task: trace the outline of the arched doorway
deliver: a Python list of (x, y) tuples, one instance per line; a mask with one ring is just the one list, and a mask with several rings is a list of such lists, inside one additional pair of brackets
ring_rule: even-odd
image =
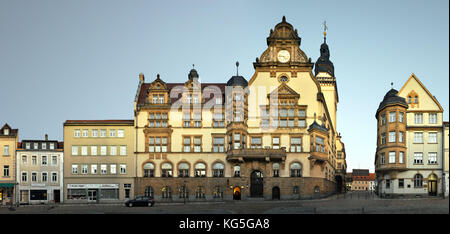
[(253, 171), (251, 174), (251, 179), (250, 196), (253, 197), (263, 197), (263, 176), (262, 172), (258, 171)]
[(239, 187), (235, 187), (233, 191), (233, 200), (241, 200), (241, 192)]
[(433, 173), (429, 175), (428, 180), (428, 194), (431, 196), (437, 196), (437, 176)]
[(272, 199), (275, 200), (280, 200), (280, 188), (276, 186), (277, 187), (273, 187), (272, 192)]

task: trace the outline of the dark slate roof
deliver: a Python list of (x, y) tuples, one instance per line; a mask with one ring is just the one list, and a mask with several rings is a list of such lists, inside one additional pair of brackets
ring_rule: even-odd
[(233, 76), (228, 80), (227, 85), (228, 86), (240, 86), (244, 87), (244, 88), (248, 86), (248, 82), (244, 77), (240, 76)]
[(398, 104), (403, 105), (406, 107), (408, 107), (408, 105), (405, 98), (398, 96), (398, 91), (394, 89), (389, 90), (384, 97), (383, 101), (380, 104), (378, 108), (377, 113), (386, 106), (390, 104)]
[(309, 131), (313, 129), (318, 129), (316, 130), (322, 131), (326, 133), (328, 133), (328, 129), (323, 125), (320, 125), (315, 121), (309, 126), (308, 131)]
[(191, 69), (188, 75), (188, 79), (191, 80), (194, 78), (199, 78), (198, 72), (194, 69)]
[(315, 64), (315, 75), (316, 75), (320, 72), (326, 72), (333, 76), (334, 76), (334, 67), (333, 63), (329, 60), (330, 54), (328, 46), (325, 41), (321, 46), (320, 51), (321, 55), (318, 59)]

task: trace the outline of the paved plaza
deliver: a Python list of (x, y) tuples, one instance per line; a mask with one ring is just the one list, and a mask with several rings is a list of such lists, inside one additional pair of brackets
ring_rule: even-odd
[(348, 193), (345, 195), (334, 195), (327, 198), (315, 200), (265, 201), (256, 200), (242, 201), (206, 202), (172, 203), (158, 203), (153, 207), (126, 207), (122, 204), (80, 204), (76, 205), (62, 204), (54, 206), (48, 205), (25, 205), (11, 209), (4, 207), (0, 207), (0, 214), (449, 214), (449, 199), (437, 198), (386, 199), (381, 199), (375, 196), (364, 194)]

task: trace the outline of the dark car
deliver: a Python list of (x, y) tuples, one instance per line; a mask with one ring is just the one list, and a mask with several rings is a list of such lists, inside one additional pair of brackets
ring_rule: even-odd
[(129, 200), (125, 202), (125, 205), (129, 207), (138, 206), (153, 206), (155, 202), (155, 200), (153, 197), (139, 196), (138, 196), (133, 199)]

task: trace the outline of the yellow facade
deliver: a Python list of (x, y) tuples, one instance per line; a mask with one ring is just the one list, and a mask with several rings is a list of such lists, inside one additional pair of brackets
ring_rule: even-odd
[(0, 204), (6, 204), (10, 202), (14, 202), (14, 197), (16, 181), (16, 159), (15, 154), (18, 142), (18, 129), (13, 129), (6, 123), (0, 130), (0, 176)]

